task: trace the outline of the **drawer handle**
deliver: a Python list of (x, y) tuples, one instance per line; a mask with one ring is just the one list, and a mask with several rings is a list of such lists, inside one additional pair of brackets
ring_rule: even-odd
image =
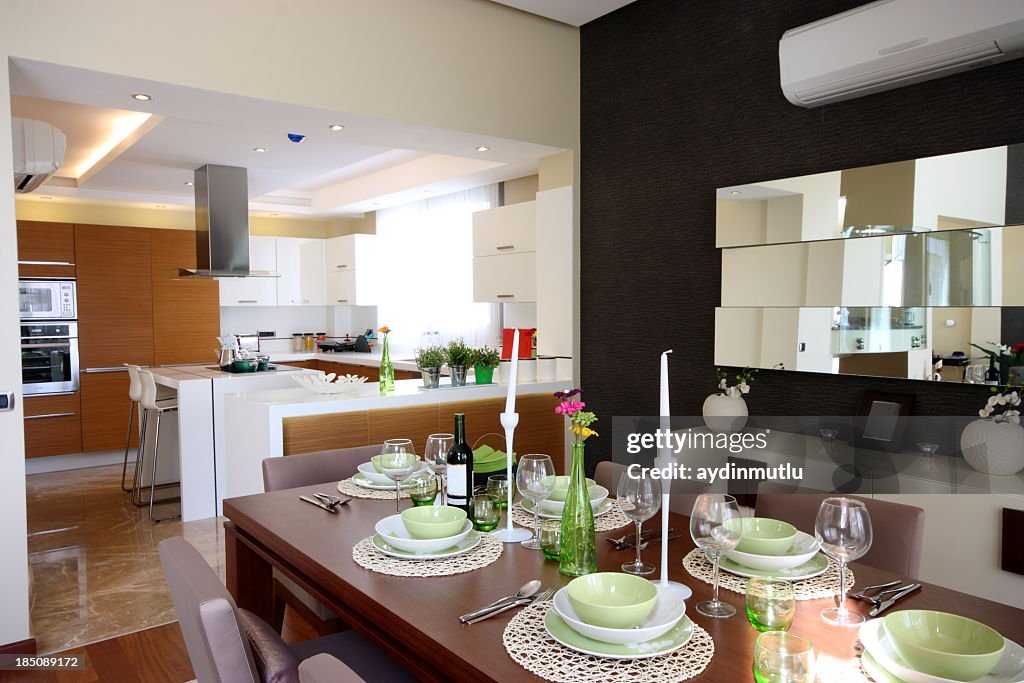
[(513, 294), (499, 294), (498, 293), (497, 298), (513, 298), (516, 296)]
[(237, 300), (237, 303), (242, 304), (246, 304), (250, 303), (253, 304), (258, 303), (258, 300), (251, 300), (248, 299), (244, 300)]
[(346, 265), (348, 264), (340, 264), (335, 266), (337, 267), (335, 268), (342, 269), (349, 267)]
[(18, 263), (20, 265), (39, 265), (62, 266), (72, 266), (77, 265), (73, 262), (61, 261), (25, 261), (19, 260)]
[(123, 367), (90, 368), (85, 369), (84, 372), (88, 374), (108, 373), (119, 372), (127, 372), (129, 368), (121, 366)]
[(346, 303), (349, 301), (346, 299), (339, 299), (338, 298), (337, 303)]
[(74, 416), (79, 413), (73, 412), (65, 412), (63, 413), (42, 414), (40, 415), (24, 416), (24, 420), (30, 420), (41, 419), (54, 418)]
[(496, 249), (500, 251), (505, 250), (509, 250), (514, 249), (514, 245), (504, 245), (500, 246), (497, 246)]

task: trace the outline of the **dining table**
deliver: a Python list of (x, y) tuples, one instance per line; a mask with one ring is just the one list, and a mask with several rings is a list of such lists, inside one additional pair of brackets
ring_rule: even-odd
[[(542, 681), (511, 658), (503, 647), (503, 631), (516, 610), (470, 625), (460, 623), (459, 616), (514, 592), (529, 579), (540, 579), (545, 587), (564, 587), (572, 578), (558, 573), (558, 563), (515, 543), (505, 544), (501, 556), (488, 566), (463, 573), (436, 577), (396, 577), (363, 569), (352, 559), (353, 546), (373, 534), (376, 522), (395, 513), (394, 500), (353, 499), (333, 514), (299, 500), (300, 495), (335, 491), (336, 482), (224, 500), (227, 587), (238, 605), (272, 623), (274, 612), (274, 571), (287, 576), (340, 616), (345, 623), (382, 648), (423, 681)], [(722, 588), (720, 598), (738, 608), (735, 616), (721, 620), (700, 616), (691, 605), (711, 597), (712, 586), (687, 574), (682, 558), (694, 548), (686, 516), (670, 514), (670, 523), (680, 537), (669, 542), (669, 577), (690, 587), (694, 594), (687, 602), (687, 616), (711, 635), (716, 652), (705, 670), (692, 680), (722, 682), (751, 681), (754, 643), (758, 634), (745, 617), (742, 595)], [(831, 624), (820, 617), (821, 609), (835, 605), (832, 598), (799, 601), (790, 631), (811, 640), (817, 656), (820, 683), (858, 681), (838, 671), (857, 670), (858, 628)], [(900, 600), (892, 609), (928, 609), (956, 613), (988, 624), (1009, 639), (1024, 644), (1024, 610), (923, 582), (921, 589)], [(618, 572), (622, 563), (632, 559), (633, 549), (617, 550), (606, 538), (617, 538), (633, 530), (631, 526), (597, 534), (597, 570)], [(858, 587), (906, 578), (858, 562), (850, 565)], [(659, 563), (659, 542), (649, 544), (644, 558)], [(866, 615), (870, 605), (850, 599), (847, 606)]]

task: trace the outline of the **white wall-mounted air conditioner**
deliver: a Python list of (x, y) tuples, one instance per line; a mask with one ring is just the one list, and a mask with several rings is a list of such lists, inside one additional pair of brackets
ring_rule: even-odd
[(12, 117), (12, 132), (15, 193), (27, 193), (35, 189), (60, 168), (63, 163), (66, 150), (66, 137), (63, 132), (46, 122), (18, 117)]
[(828, 18), (787, 31), (780, 40), (779, 55), (782, 90), (789, 101), (802, 107), (812, 107), (858, 97), (1020, 57), (1024, 52), (1024, 0), (880, 0)]

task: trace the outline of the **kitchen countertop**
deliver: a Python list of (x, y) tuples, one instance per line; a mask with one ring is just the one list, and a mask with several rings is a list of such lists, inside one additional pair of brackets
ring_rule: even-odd
[[(330, 362), (352, 364), (379, 368), (381, 360), (381, 353), (375, 350), (369, 353), (351, 352), (267, 352), (271, 358), (271, 362), (295, 362), (315, 359)], [(419, 370), (413, 358), (393, 358), (392, 362), (395, 369), (417, 372)]]
[(248, 373), (231, 373), (220, 370), (213, 364), (197, 364), (193, 365), (177, 365), (146, 368), (153, 374), (157, 384), (177, 389), (182, 382), (197, 381), (226, 380), (239, 382), (256, 377), (261, 378), (280, 373), (311, 373), (316, 371), (288, 366), (278, 366), (278, 370)]

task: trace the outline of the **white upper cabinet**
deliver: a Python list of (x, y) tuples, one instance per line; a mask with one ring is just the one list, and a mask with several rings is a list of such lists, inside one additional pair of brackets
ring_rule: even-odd
[(528, 201), (473, 213), (473, 256), (489, 256), (515, 253), (532, 252), (536, 251), (536, 201)]
[(277, 266), (280, 276), (277, 280), (277, 302), (279, 306), (318, 305), (325, 305), (324, 250), (324, 240), (301, 238), (277, 238)]
[(375, 235), (354, 234), (328, 239), (325, 243), (326, 305), (375, 305), (372, 277), (378, 271), (375, 267)]
[(474, 257), (473, 278), (473, 301), (478, 302), (510, 303), (517, 302), (532, 302), (537, 300), (536, 259), (534, 253), (520, 253), (516, 254)]
[[(278, 302), (277, 297), (277, 277), (245, 277), (243, 278), (224, 278), (219, 280), (220, 306), (276, 306)], [(250, 237), (250, 271), (278, 271), (276, 245), (277, 239), (273, 237)]]

